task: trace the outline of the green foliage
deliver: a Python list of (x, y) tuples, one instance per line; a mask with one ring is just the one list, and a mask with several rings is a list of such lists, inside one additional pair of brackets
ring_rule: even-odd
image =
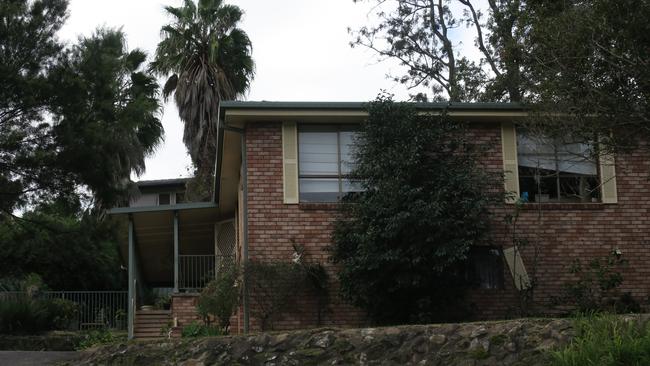
[(126, 337), (122, 336), (118, 336), (109, 330), (104, 328), (95, 329), (84, 332), (81, 339), (77, 345), (76, 350), (82, 350), (96, 346), (100, 345), (104, 345), (126, 340)]
[[(55, 34), (62, 26), (66, 16), (67, 0), (55, 0), (53, 1), (5, 1), (0, 4), (0, 47), (3, 51), (0, 55), (0, 133), (0, 218), (29, 201), (30, 189), (42, 188), (56, 182), (57, 189), (72, 190), (65, 179), (65, 173), (56, 168), (57, 161), (50, 127), (44, 121), (43, 110), (47, 107), (56, 88), (43, 72), (58, 56), (63, 46), (55, 39)], [(33, 191), (32, 196), (39, 192)]]
[(171, 305), (171, 294), (159, 294), (156, 298), (154, 304), (155, 308), (161, 310), (169, 309)]
[[(391, 75), (392, 79), (417, 90), (431, 91), (434, 97), (430, 99), (425, 91), (412, 96), (416, 101), (447, 100), (454, 102), (485, 101), (521, 101), (523, 95), (521, 62), (523, 49), (520, 39), (526, 25), (520, 22), (526, 2), (515, 0), (488, 2), (486, 12), (479, 8), (476, 1), (464, 0), (455, 1), (447, 0), (432, 1), (428, 0), (396, 1), (366, 0), (377, 5), (372, 8), (375, 17), (368, 26), (361, 27), (354, 35), (351, 46), (363, 46), (376, 52), (381, 59), (392, 58), (405, 67), (403, 75)], [(478, 61), (466, 56), (472, 46), (481, 57)], [(474, 43), (461, 41), (458, 34), (473, 35)], [(461, 42), (464, 53), (458, 52)], [(360, 3), (365, 0), (353, 0)], [(458, 31), (464, 25), (466, 29)]]
[(650, 34), (646, 20), (650, 17), (650, 3), (646, 1), (624, 0), (594, 0), (574, 1), (534, 1), (529, 3), (525, 21), (528, 25), (524, 45), (528, 55), (524, 59), (531, 82), (529, 96), (540, 112), (534, 122), (545, 127), (552, 134), (563, 136), (569, 134), (584, 141), (592, 141), (597, 134), (602, 147), (608, 150), (626, 149), (638, 146), (637, 142), (648, 140), (648, 130), (650, 94), (650, 69), (647, 62), (650, 49)]
[(444, 116), (420, 115), (413, 105), (394, 103), (390, 97), (380, 96), (368, 106), (369, 120), (362, 124), (356, 152), (356, 165), (351, 175), (360, 182), (364, 189), (362, 193), (349, 195), (335, 226), (331, 256), (334, 262), (341, 265), (339, 277), (343, 297), (365, 310), (377, 323), (396, 323), (421, 322), (457, 318), (462, 307), (458, 301), (466, 282), (458, 267), (472, 245), (485, 243), (488, 239), (488, 205), (501, 196), (496, 195), (499, 178), (482, 171), (477, 165), (480, 148), (470, 142), (462, 124), (451, 121)]
[(154, 78), (142, 68), (146, 55), (139, 50), (127, 51), (123, 32), (115, 30), (102, 29), (89, 37), (81, 37), (77, 44), (66, 47), (55, 38), (66, 17), (67, 1), (63, 0), (12, 1), (0, 3), (0, 86), (0, 197), (0, 221), (13, 217), (16, 209), (32, 206), (61, 197), (77, 196), (83, 191), (92, 194), (95, 205), (109, 206), (125, 197), (132, 173), (141, 174), (144, 169), (144, 160), (162, 139), (162, 126), (158, 118), (160, 103), (157, 97), (158, 87)]
[(252, 46), (247, 34), (237, 26), (243, 14), (239, 7), (223, 3), (221, 0), (201, 0), (196, 4), (192, 1), (185, 1), (182, 7), (165, 6), (166, 13), (172, 18), (172, 22), (161, 29), (162, 39), (157, 47), (155, 58), (151, 65), (152, 69), (161, 76), (168, 77), (163, 89), (165, 99), (173, 93), (180, 117), (185, 124), (183, 140), (196, 168), (196, 178), (191, 187), (196, 189), (193, 194), (202, 194), (209, 185), (215, 161), (218, 111), (219, 100), (236, 100), (247, 91), (254, 74), (254, 63), (251, 56)]
[(183, 338), (204, 337), (211, 337), (225, 335), (220, 328), (196, 322), (191, 322), (191, 323), (183, 327), (181, 335)]
[(577, 258), (571, 265), (570, 272), (575, 276), (575, 280), (564, 284), (564, 294), (554, 301), (559, 304), (568, 304), (575, 305), (577, 311), (583, 313), (598, 311), (605, 311), (621, 313), (640, 312), (640, 307), (629, 293), (620, 294), (619, 288), (623, 281), (623, 277), (620, 270), (627, 265), (627, 260), (623, 259), (619, 251), (614, 250), (606, 258), (593, 258), (586, 267)]
[(52, 78), (60, 91), (53, 103), (57, 122), (53, 131), (60, 146), (59, 159), (67, 163), (66, 168), (75, 172), (76, 179), (88, 185), (101, 203), (111, 204), (124, 197), (132, 173), (139, 175), (145, 171), (145, 158), (153, 153), (155, 149), (162, 141), (163, 129), (159, 116), (161, 106), (158, 97), (159, 88), (155, 78), (144, 69), (145, 53), (138, 49), (128, 51), (124, 34), (121, 30), (99, 29), (90, 37), (84, 38), (67, 52), (67, 60), (52, 72)]
[(79, 214), (80, 202), (59, 201), (51, 204), (43, 204), (23, 214), (23, 219), (18, 221), (10, 220), (0, 221), (0, 266), (3, 276), (12, 277), (22, 277), (30, 273), (35, 273), (46, 279), (51, 288), (57, 290), (100, 290), (118, 289), (123, 287), (125, 274), (120, 268), (121, 261), (118, 250), (114, 224), (107, 221), (98, 221), (96, 217), (90, 214)]
[(604, 314), (579, 317), (575, 320), (576, 335), (569, 346), (561, 350), (552, 353), (552, 366), (582, 366), (587, 365), (610, 366), (620, 365), (631, 366), (640, 366), (650, 364), (650, 324), (646, 322), (640, 323), (633, 319), (625, 319), (620, 317)]
[(52, 299), (44, 297), (42, 292), (49, 289), (37, 274), (31, 273), (22, 278), (7, 278), (0, 280), (0, 291), (8, 293), (4, 294), (0, 293), (0, 308), (0, 333), (18, 334), (16, 333), (29, 334), (56, 329), (67, 329), (78, 314), (78, 305), (68, 300), (62, 299)]
[(259, 319), (261, 324), (262, 330), (273, 330), (275, 322), (281, 314), (288, 312), (295, 306), (295, 302), (305, 281), (304, 273), (300, 267), (294, 263), (288, 262), (260, 262), (251, 260), (247, 264), (244, 269), (245, 278), (248, 291), (251, 295), (251, 313)]
[(325, 268), (321, 263), (310, 261), (306, 258), (307, 254), (303, 246), (293, 242), (294, 254), (293, 263), (302, 271), (305, 278), (305, 290), (311, 295), (315, 296), (317, 301), (317, 305), (316, 309), (317, 313), (317, 325), (321, 325), (324, 312), (328, 310), (327, 306), (330, 298), (329, 289), (329, 276)]
[(0, 333), (11, 334), (33, 334), (49, 330), (62, 329), (67, 329), (70, 325), (71, 321), (75, 319), (78, 309), (76, 304), (67, 300), (59, 299), (48, 299), (40, 297), (32, 297), (26, 294), (20, 293), (9, 298), (5, 298), (0, 301)]
[(202, 316), (207, 325), (210, 325), (211, 317), (215, 317), (218, 321), (222, 334), (228, 334), (230, 326), (230, 318), (234, 313), (239, 305), (240, 293), (240, 289), (237, 282), (238, 272), (233, 268), (221, 270), (215, 280), (210, 281), (200, 294), (197, 306), (198, 313)]

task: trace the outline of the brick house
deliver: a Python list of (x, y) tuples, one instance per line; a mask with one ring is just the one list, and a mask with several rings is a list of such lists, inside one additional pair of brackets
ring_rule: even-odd
[[(129, 260), (130, 336), (155, 336), (142, 325), (147, 317), (162, 319), (180, 327), (197, 318), (194, 308), (196, 294), (221, 263), (243, 263), (249, 261), (290, 261), (294, 252), (293, 242), (302, 245), (310, 259), (324, 264), (333, 280), (337, 277), (324, 249), (328, 245), (339, 197), (357, 187), (346, 178), (356, 127), (367, 115), (361, 103), (266, 102), (222, 102), (221, 107), (214, 198), (208, 202), (184, 202), (183, 181), (176, 180), (141, 182), (139, 192), (128, 206), (112, 209), (109, 214), (124, 225), (121, 251)], [(647, 178), (649, 157), (640, 152), (613, 157), (605, 154), (594, 160), (589, 151), (595, 146), (540, 139), (514, 126), (526, 113), (519, 105), (487, 103), (457, 104), (421, 103), (418, 108), (427, 113), (441, 113), (445, 108), (450, 118), (467, 123), (474, 140), (487, 143), (490, 147), (481, 164), (486, 170), (505, 174), (504, 189), (513, 196), (493, 210), (493, 238), (490, 245), (476, 250), (471, 259), (478, 278), (477, 287), (468, 295), (478, 318), (490, 319), (515, 315), (519, 291), (525, 289), (534, 274), (536, 281), (535, 300), (543, 309), (571, 276), (567, 269), (574, 259), (602, 257), (616, 249), (629, 261), (621, 290), (630, 292), (637, 301), (647, 300), (650, 281), (650, 252), (646, 249), (650, 228), (642, 218), (649, 208), (646, 198), (650, 188)], [(363, 313), (338, 298), (336, 281), (331, 281), (331, 303), (319, 324), (330, 326), (358, 326), (367, 324)], [(299, 299), (299, 310), (284, 315), (276, 324), (276, 330), (317, 326), (314, 298)], [(172, 293), (171, 309), (146, 313), (138, 310), (144, 287), (152, 287)], [(260, 330), (250, 292), (232, 321), (234, 333)], [(513, 248), (510, 230), (503, 218), (514, 211), (514, 197), (519, 197), (529, 202), (522, 205), (518, 220), (519, 234), (536, 243), (517, 252)]]

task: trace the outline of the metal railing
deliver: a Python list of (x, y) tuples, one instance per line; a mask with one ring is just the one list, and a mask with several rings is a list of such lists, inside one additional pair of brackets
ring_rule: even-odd
[(198, 292), (203, 288), (221, 272), (225, 268), (231, 268), (234, 264), (234, 256), (230, 255), (226, 256), (222, 255), (179, 255), (179, 290), (189, 292)]
[[(64, 299), (77, 304), (77, 308), (76, 319), (71, 323), (71, 328), (75, 329), (106, 328), (123, 330), (127, 329), (128, 291), (46, 291), (39, 294), (40, 298), (51, 299)], [(23, 296), (27, 296), (27, 292), (15, 291), (8, 292), (0, 292), (0, 301), (7, 301), (16, 300)]]

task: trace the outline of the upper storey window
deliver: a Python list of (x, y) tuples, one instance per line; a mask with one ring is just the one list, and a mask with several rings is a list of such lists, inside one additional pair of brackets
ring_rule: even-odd
[(595, 151), (595, 145), (542, 137), (529, 133), (524, 129), (517, 129), (517, 154), (520, 196), (524, 201), (533, 202), (600, 202), (600, 191), (599, 166)]
[(348, 192), (359, 191), (358, 185), (349, 179), (349, 174), (353, 167), (353, 156), (354, 142), (356, 133), (351, 127), (339, 126), (302, 125), (298, 131), (299, 196), (301, 202), (335, 202)]

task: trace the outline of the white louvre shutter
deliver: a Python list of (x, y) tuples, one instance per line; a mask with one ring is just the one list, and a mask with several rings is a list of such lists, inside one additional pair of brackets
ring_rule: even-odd
[(299, 203), (298, 175), (297, 126), (295, 122), (284, 122), (282, 126), (282, 143), (283, 165), (283, 181), (284, 203), (287, 204), (295, 204)]
[(514, 203), (520, 195), (519, 186), (517, 152), (517, 142), (515, 126), (513, 122), (502, 122), (501, 127), (502, 154), (504, 173), (504, 186), (506, 194), (506, 203)]

